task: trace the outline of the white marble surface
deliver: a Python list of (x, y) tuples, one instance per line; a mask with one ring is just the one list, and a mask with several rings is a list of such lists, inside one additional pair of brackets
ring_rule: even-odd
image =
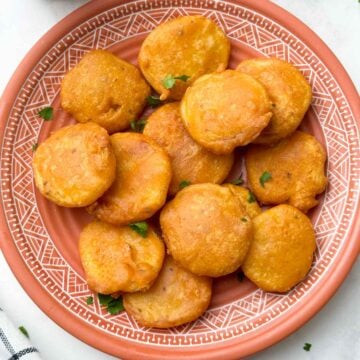
[[(359, 310), (360, 300), (360, 265), (359, 260), (336, 294), (321, 312), (299, 330), (281, 342), (251, 357), (256, 360), (285, 359), (304, 359), (351, 360), (360, 359), (360, 314)], [(71, 360), (76, 359), (99, 360), (108, 360), (113, 358), (85, 344), (66, 332), (46, 316), (32, 301), (23, 290), (11, 272), (0, 251), (0, 305), (17, 326), (24, 325), (29, 332), (33, 343), (40, 351), (44, 360)], [(25, 54), (44, 33), (59, 20), (87, 1), (79, 0), (0, 0), (0, 41), (2, 52), (0, 59), (0, 93), (2, 93), (13, 72)], [(360, 5), (357, 0), (275, 0), (273, 1), (291, 12), (312, 28), (328, 45), (341, 61), (359, 90), (360, 86), (360, 48), (358, 38), (360, 31)], [(310, 352), (305, 352), (302, 348), (305, 341), (313, 344)]]

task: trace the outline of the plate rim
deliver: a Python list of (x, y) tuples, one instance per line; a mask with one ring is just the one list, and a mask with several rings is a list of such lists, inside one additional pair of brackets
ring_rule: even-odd
[[(346, 277), (355, 261), (360, 250), (360, 217), (355, 216), (350, 228), (346, 247), (342, 249), (332, 265), (333, 270), (324, 276), (321, 285), (311, 299), (305, 298), (301, 303), (299, 311), (291, 318), (283, 316), (280, 323), (275, 329), (272, 323), (272, 329), (269, 334), (256, 334), (244, 344), (238, 341), (227, 340), (220, 344), (197, 346), (186, 349), (173, 350), (169, 347), (162, 349), (164, 356), (169, 353), (180, 355), (192, 354), (192, 359), (216, 359), (224, 355), (224, 349), (229, 356), (246, 356), (252, 354), (276, 343), (295, 331), (309, 320), (330, 300)], [(133, 348), (132, 353), (127, 353), (126, 346), (131, 342), (118, 338), (114, 335), (106, 334), (82, 321), (76, 321), (73, 315), (64, 308), (58, 311), (59, 307), (58, 302), (48, 294), (27, 267), (13, 241), (5, 219), (3, 197), (0, 193), (1, 200), (0, 215), (0, 244), (5, 258), (16, 278), (35, 304), (51, 319), (69, 333), (92, 346), (110, 354), (132, 358), (145, 355), (148, 359), (159, 359), (159, 353), (153, 355), (153, 346), (137, 343), (137, 349)], [(42, 58), (49, 48), (67, 33), (87, 19), (120, 4), (115, 0), (96, 0), (82, 6), (69, 14), (57, 23), (42, 36), (28, 52), (17, 68), (7, 85), (0, 100), (0, 139), (2, 140), (6, 121), (19, 91), (28, 75), (38, 61)], [(360, 127), (360, 104), (355, 86), (338, 59), (322, 40), (310, 28), (289, 12), (277, 5), (267, 0), (260, 3), (249, 0), (227, 0), (226, 2), (243, 6), (256, 11), (269, 17), (293, 33), (306, 44), (319, 58), (333, 75), (343, 92), (355, 117), (356, 122)], [(98, 343), (93, 340), (96, 332), (100, 338)], [(135, 1), (133, 0), (121, 1), (121, 5)], [(356, 214), (360, 209), (360, 202), (357, 203)], [(212, 350), (203, 354), (206, 349)]]

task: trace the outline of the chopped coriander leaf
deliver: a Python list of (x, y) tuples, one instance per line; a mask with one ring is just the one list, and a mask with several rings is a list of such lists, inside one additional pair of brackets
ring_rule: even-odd
[(242, 222), (248, 222), (247, 218), (243, 217), (241, 219)]
[(179, 187), (181, 189), (183, 189), (188, 186), (191, 185), (191, 182), (187, 180), (184, 180), (180, 182)]
[(175, 77), (175, 79), (180, 80), (184, 82), (185, 82), (191, 77), (187, 75), (180, 75), (182, 76)]
[(28, 332), (24, 326), (20, 326), (19, 329), (28, 339), (29, 337), (29, 336)]
[(100, 294), (99, 292), (98, 297), (100, 305), (107, 306), (113, 299), (114, 298), (110, 295), (108, 295)]
[(86, 301), (87, 305), (92, 305), (94, 300), (92, 296), (88, 296), (90, 297), (87, 297)]
[(259, 179), (259, 181), (262, 187), (265, 187), (265, 183), (273, 178), (272, 177), (272, 176), (270, 172), (266, 171), (264, 172), (263, 173)]
[(256, 201), (255, 195), (250, 191), (249, 192), (248, 197), (247, 201), (249, 202), (247, 203), (252, 203)]
[(148, 230), (148, 225), (147, 223), (143, 221), (144, 222), (139, 222), (131, 224), (129, 224), (129, 227), (133, 230), (135, 231), (144, 238), (148, 237), (147, 236)]
[(48, 121), (52, 120), (53, 116), (53, 108), (51, 107), (46, 107), (44, 108), (38, 112), (38, 114), (42, 119), (43, 117), (44, 121)]
[(122, 302), (122, 297), (118, 297), (120, 298), (114, 299), (108, 304), (107, 309), (110, 314), (115, 315), (124, 310), (123, 301)]
[(144, 129), (147, 122), (147, 120), (145, 119), (142, 119), (138, 120), (134, 120), (130, 122), (131, 129), (136, 132), (142, 133)]
[(117, 298), (117, 299), (114, 298), (110, 295), (98, 294), (100, 305), (108, 307), (107, 308), (107, 310), (110, 314), (115, 315), (124, 310), (122, 299), (122, 297)]
[(190, 77), (186, 75), (177, 76), (175, 77), (171, 75), (167, 75), (162, 81), (162, 85), (167, 89), (172, 89), (175, 84), (176, 80), (180, 80), (184, 82), (186, 82)]
[(173, 76), (169, 75), (165, 77), (162, 81), (162, 85), (167, 89), (171, 89), (175, 84), (176, 80)]
[(244, 280), (244, 276), (243, 272), (240, 272), (236, 274), (237, 278), (238, 281), (241, 282)]
[(147, 97), (147, 101), (148, 105), (152, 107), (153, 108), (154, 108), (162, 104), (162, 102), (158, 96), (154, 96), (152, 95)]
[(38, 143), (36, 143), (32, 145), (32, 151), (35, 152), (36, 151), (38, 147)]
[(244, 181), (241, 176), (240, 177), (231, 181), (232, 184), (237, 185), (241, 185), (245, 182)]
[(303, 347), (304, 350), (306, 351), (310, 351), (310, 350), (312, 346), (313, 345), (309, 343), (305, 343)]

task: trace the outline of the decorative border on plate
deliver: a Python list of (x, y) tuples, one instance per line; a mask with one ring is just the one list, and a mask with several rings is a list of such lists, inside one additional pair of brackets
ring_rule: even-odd
[[(6, 220), (20, 254), (30, 270), (50, 296), (54, 297), (60, 304), (75, 315), (93, 326), (126, 339), (154, 345), (188, 346), (209, 344), (247, 334), (269, 323), (291, 309), (297, 301), (310, 294), (331, 266), (331, 262), (339, 255), (355, 212), (360, 187), (356, 180), (356, 161), (359, 157), (359, 135), (357, 125), (342, 91), (333, 76), (313, 52), (294, 35), (272, 20), (250, 9), (230, 3), (208, 0), (161, 0), (150, 2), (139, 0), (113, 8), (90, 19), (67, 34), (46, 53), (30, 74), (19, 93), (6, 125), (1, 156), (1, 189), (3, 195)], [(91, 306), (86, 305), (85, 298), (89, 293), (85, 280), (69, 266), (56, 248), (43, 225), (34, 194), (31, 165), (32, 159), (31, 146), (35, 143), (41, 128), (41, 122), (37, 116), (38, 109), (53, 102), (64, 74), (77, 63), (83, 54), (93, 48), (107, 48), (117, 43), (138, 35), (147, 33), (166, 20), (186, 14), (202, 14), (216, 21), (230, 38), (246, 46), (252, 47), (265, 56), (275, 56), (294, 63), (304, 74), (312, 85), (314, 94), (312, 108), (323, 130), (329, 161), (328, 173), (329, 185), (320, 214), (315, 224), (317, 235), (318, 249), (315, 260), (315, 265), (306, 280), (286, 295), (266, 293), (258, 289), (241, 299), (222, 307), (211, 309), (196, 322), (168, 330), (146, 329), (140, 327), (125, 313), (110, 317), (95, 303)]]

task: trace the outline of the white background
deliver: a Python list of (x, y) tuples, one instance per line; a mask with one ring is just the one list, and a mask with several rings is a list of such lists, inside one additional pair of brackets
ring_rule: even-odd
[[(278, 344), (251, 357), (256, 360), (337, 359), (345, 360), (360, 359), (360, 265), (358, 261), (346, 280), (324, 309), (298, 331)], [(11, 272), (0, 251), (0, 305), (17, 326), (24, 325), (30, 335), (32, 342), (40, 351), (44, 360), (71, 360), (75, 359), (100, 360), (108, 360), (113, 358), (85, 344), (66, 332), (46, 316), (32, 301), (23, 290)], [(82, 0), (0, 0), (0, 44), (2, 51), (0, 58), (0, 93), (2, 93), (7, 83), (18, 64), (30, 48), (47, 30), (66, 15), (88, 1)], [(278, 4), (285, 8), (312, 28), (330, 47), (345, 67), (359, 90), (360, 86), (360, 44), (359, 40), (360, 28), (360, 5), (357, 0), (273, 0)], [(302, 348), (305, 342), (312, 343), (311, 352), (305, 352)]]

